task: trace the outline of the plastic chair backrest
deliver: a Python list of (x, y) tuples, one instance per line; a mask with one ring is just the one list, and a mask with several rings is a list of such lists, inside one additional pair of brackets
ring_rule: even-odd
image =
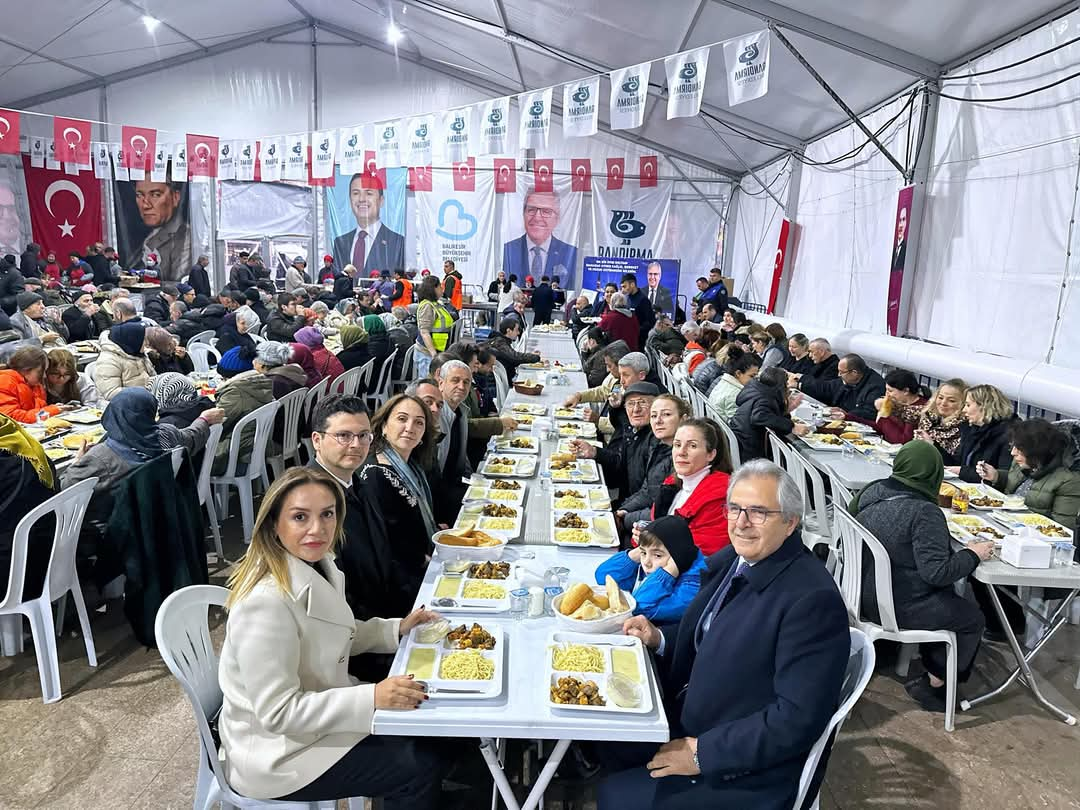
[(364, 376), (364, 371), (370, 366), (372, 361), (361, 367), (352, 368), (345, 371), (330, 382), (330, 389), (335, 393), (350, 395), (355, 395), (359, 389), (360, 383)]
[(206, 372), (210, 370), (209, 356), (214, 356), (215, 364), (220, 361), (221, 355), (213, 345), (202, 342), (188, 345), (188, 352), (192, 360), (195, 371), (202, 372)]
[(248, 333), (256, 345), (263, 343), (266, 339), (257, 331), (253, 331)]
[(403, 357), (403, 361), (400, 372), (401, 376), (401, 381), (407, 382), (412, 380), (415, 367), (414, 357), (416, 350), (416, 345), (414, 342), (406, 351)]
[(310, 418), (318, 401), (325, 392), (328, 386), (332, 381), (328, 379), (324, 379), (313, 386), (307, 389), (303, 411), (305, 418)]
[(390, 397), (392, 393), (392, 367), (398, 351), (396, 348), (385, 359), (380, 370), (378, 378), (374, 386), (370, 391), (368, 396), (376, 402), (376, 407), (387, 401)]
[(840, 695), (840, 704), (809, 753), (801, 773), (799, 791), (792, 810), (800, 810), (806, 802), (810, 788), (815, 784), (819, 788), (823, 779), (816, 779), (825, 751), (832, 745), (844, 722), (863, 693), (873, 673), (876, 662), (876, 655), (873, 645), (865, 633), (856, 628), (849, 628), (850, 638), (849, 658)]
[(497, 361), (493, 367), (493, 374), (495, 379), (497, 399), (500, 409), (505, 403), (510, 389), (506, 369)]
[(838, 503), (842, 506), (845, 511), (853, 498), (854, 494), (846, 485), (842, 483), (836, 474), (830, 469), (828, 472), (834, 505)]
[(838, 510), (834, 514), (841, 533), (842, 567), (840, 587), (851, 616), (857, 618), (861, 615), (862, 561), (866, 548), (871, 553), (874, 565), (875, 600), (878, 610), (880, 627), (889, 632), (897, 632), (899, 628), (896, 618), (891, 577), (891, 561), (885, 548), (875, 536), (845, 510)]
[(309, 392), (308, 388), (301, 388), (284, 395), (278, 402), (283, 414), (283, 459), (286, 460), (299, 457), (299, 432), (301, 419)]
[(737, 438), (729, 426), (711, 406), (706, 403), (706, 413), (721, 429), (727, 442), (733, 470), (738, 469), (741, 465), (741, 457)]
[(223, 424), (211, 425), (209, 434), (203, 450), (203, 457), (202, 464), (198, 473), (197, 488), (199, 503), (204, 504), (210, 492), (210, 477), (217, 449), (223, 430)]
[(83, 370), (83, 373), (87, 375), (96, 385), (97, 382), (95, 378), (96, 368), (97, 363), (94, 361), (88, 364)]
[(194, 335), (188, 340), (187, 344), (188, 348), (197, 343), (204, 343), (209, 345), (211, 340), (215, 337), (215, 332), (212, 330), (204, 330)]
[[(794, 476), (793, 469), (794, 465), (792, 449), (770, 428), (766, 428), (766, 434), (771, 451), (772, 459), (776, 464), (780, 466)], [(799, 487), (803, 493), (805, 499), (805, 481)]]
[(812, 510), (820, 530), (824, 532), (829, 525), (827, 502), (823, 478), (816, 465), (797, 450), (793, 450), (792, 458), (797, 466), (804, 488), (809, 479), (809, 489), (803, 496), (808, 510)]
[(184, 459), (185, 448), (183, 446), (171, 449), (171, 461), (174, 478), (178, 475)]
[(222, 477), (227, 478), (237, 477), (236, 469), (239, 459), (244, 428), (251, 424), (255, 424), (255, 434), (250, 457), (246, 470), (240, 477), (252, 479), (260, 476), (265, 466), (266, 449), (272, 434), (274, 421), (279, 405), (278, 401), (273, 401), (247, 414), (235, 423), (231, 433), (227, 468)]
[(0, 609), (19, 604), (23, 601), (23, 592), (31, 527), (46, 515), (56, 513), (53, 545), (42, 594), (63, 594), (74, 585), (75, 562), (76, 548), (84, 516), (99, 478), (93, 477), (79, 482), (63, 490), (27, 512), (16, 525), (12, 543), (11, 565), (7, 593), (0, 603)]

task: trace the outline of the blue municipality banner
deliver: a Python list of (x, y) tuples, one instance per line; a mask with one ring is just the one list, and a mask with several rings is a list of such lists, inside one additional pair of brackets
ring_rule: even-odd
[(357, 231), (362, 227), (367, 234), (377, 220), (379, 225), (373, 239), (366, 239), (363, 247), (364, 267), (358, 267), (360, 278), (367, 278), (373, 270), (391, 270), (405, 267), (406, 191), (408, 172), (406, 168), (385, 169), (386, 189), (382, 190), (362, 182), (360, 175), (355, 175), (348, 183), (339, 178), (336, 185), (325, 189), (325, 201), (328, 217), (328, 235), (332, 243), (335, 266), (339, 269), (352, 262), (357, 252)]
[[(638, 287), (649, 294), (650, 288), (656, 288), (655, 303), (670, 314), (674, 314), (675, 300), (679, 286), (681, 263), (679, 259), (648, 259), (587, 256), (583, 260), (582, 289), (594, 289), (601, 292), (607, 283), (613, 283), (618, 287), (625, 273), (632, 273), (636, 276)], [(660, 279), (649, 278), (648, 266), (654, 263), (660, 264)]]

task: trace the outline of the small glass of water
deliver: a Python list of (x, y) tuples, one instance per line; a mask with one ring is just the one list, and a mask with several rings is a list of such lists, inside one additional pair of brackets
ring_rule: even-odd
[(527, 588), (519, 588), (511, 591), (510, 596), (510, 610), (511, 616), (514, 620), (519, 622), (525, 619), (527, 615), (529, 606), (529, 592)]
[(542, 492), (549, 492), (552, 488), (552, 476), (550, 472), (545, 470), (540, 473), (539, 479), (540, 483), (540, 488)]

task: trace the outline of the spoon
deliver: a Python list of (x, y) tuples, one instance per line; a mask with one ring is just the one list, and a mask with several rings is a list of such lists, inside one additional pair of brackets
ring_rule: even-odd
[(441, 597), (432, 600), (432, 606), (439, 608), (472, 608), (474, 609), (491, 607), (488, 605), (459, 602), (453, 598), (447, 597)]

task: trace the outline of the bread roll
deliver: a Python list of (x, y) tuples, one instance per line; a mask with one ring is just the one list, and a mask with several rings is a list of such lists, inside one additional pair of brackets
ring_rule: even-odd
[(589, 600), (598, 607), (603, 610), (607, 610), (610, 606), (608, 598), (606, 594), (602, 595), (598, 594), (593, 591), (589, 597)]
[(603, 617), (603, 611), (592, 602), (586, 601), (575, 611), (571, 614), (571, 618), (578, 620), (587, 621), (595, 620)]
[(851, 431), (841, 433), (839, 437), (846, 440), (855, 440), (861, 438), (861, 434), (857, 432)]
[(622, 601), (620, 588), (612, 576), (608, 575), (605, 580), (606, 593), (609, 605), (607, 607), (617, 613), (622, 612), (627, 608)]
[(576, 583), (565, 593), (561, 600), (559, 610), (564, 615), (570, 616), (582, 606), (592, 593), (591, 588), (586, 583)]

